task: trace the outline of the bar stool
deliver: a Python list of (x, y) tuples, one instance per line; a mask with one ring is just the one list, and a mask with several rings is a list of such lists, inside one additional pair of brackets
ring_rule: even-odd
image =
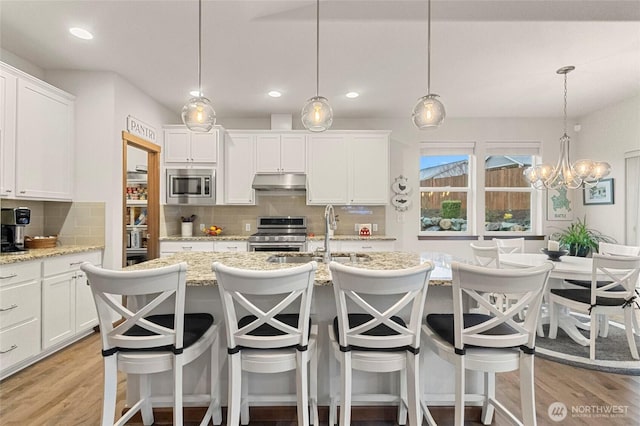
[[(543, 297), (553, 265), (549, 262), (539, 267), (516, 269), (496, 269), (452, 262), (453, 292), (453, 313), (436, 313), (427, 315), (426, 324), (421, 327), (427, 343), (438, 356), (455, 365), (455, 426), (464, 425), (465, 389), (465, 370), (480, 371), (484, 373), (484, 395), (477, 396), (483, 401), (482, 424), (491, 424), (495, 408), (517, 424), (531, 426), (536, 425), (534, 382), (534, 360), (536, 329)], [(516, 370), (520, 369), (520, 394), (523, 417), (522, 423), (501, 403), (495, 399), (495, 373)], [(507, 286), (511, 293), (521, 295), (507, 311), (502, 311), (485, 299), (484, 293), (495, 292)], [(489, 313), (463, 313), (463, 298), (472, 298)], [(525, 308), (529, 313), (521, 323), (516, 317)]]
[[(423, 419), (418, 397), (421, 392), (419, 367), (420, 329), (430, 274), (435, 266), (428, 262), (415, 267), (401, 270), (369, 270), (331, 262), (329, 268), (331, 272), (338, 316), (329, 327), (329, 335), (333, 356), (330, 360), (331, 374), (330, 382), (331, 392), (329, 424), (335, 425), (338, 395), (335, 383), (337, 374), (336, 362), (340, 363), (341, 388), (339, 393), (340, 403), (340, 425), (345, 426), (350, 424), (352, 400), (371, 402), (376, 401), (398, 402), (399, 406), (398, 424), (405, 424), (408, 413), (410, 425), (421, 425)], [(400, 396), (366, 395), (352, 395), (352, 370), (380, 373), (387, 372), (400, 372)], [(399, 316), (402, 310), (407, 310), (408, 322)], [(435, 424), (427, 409), (426, 414), (431, 424)], [(384, 307), (379, 307), (381, 301), (378, 296), (384, 296)]]
[[(229, 380), (227, 426), (237, 426), (240, 421), (244, 425), (249, 423), (249, 406), (252, 401), (281, 403), (290, 401), (297, 403), (298, 425), (309, 426), (309, 405), (311, 409), (313, 424), (318, 425), (317, 396), (317, 326), (310, 321), (310, 312), (314, 281), (317, 264), (313, 262), (291, 268), (272, 270), (249, 270), (230, 267), (215, 261), (213, 267), (221, 297), (227, 333)], [(247, 380), (249, 372), (270, 374), (286, 372), (296, 371), (296, 396), (274, 395), (250, 395)]]
[[(150, 270), (128, 271), (116, 271), (106, 270), (85, 262), (80, 269), (86, 273), (97, 308), (103, 349), (104, 369), (104, 394), (102, 426), (112, 425), (115, 417), (118, 370), (128, 374), (127, 379), (139, 376), (140, 397), (114, 425), (123, 425), (140, 410), (144, 425), (151, 425), (154, 421), (150, 391), (150, 374), (168, 371), (173, 371), (173, 395), (169, 398), (153, 396), (153, 402), (160, 406), (173, 406), (173, 425), (183, 425), (183, 403), (209, 406), (200, 425), (208, 425), (211, 419), (216, 424), (222, 423), (221, 410), (218, 398), (218, 325), (214, 324), (214, 317), (207, 313), (184, 313), (187, 263), (182, 263)], [(209, 374), (210, 394), (183, 395), (183, 366), (193, 362), (208, 351), (210, 352)], [(136, 303), (129, 303), (125, 306), (113, 295), (135, 298)], [(113, 322), (114, 314), (125, 321), (114, 327)], [(169, 313), (163, 312), (163, 303), (174, 308)]]

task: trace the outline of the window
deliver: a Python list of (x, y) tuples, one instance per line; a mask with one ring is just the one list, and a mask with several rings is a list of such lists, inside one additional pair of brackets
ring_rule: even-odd
[[(529, 186), (524, 178), (523, 171), (536, 162), (540, 144), (525, 142), (480, 142), (476, 143), (424, 143), (421, 149), (420, 168), (420, 199), (421, 203), (420, 228), (420, 235), (474, 234), (495, 235), (533, 233), (538, 215), (536, 191)], [(484, 160), (484, 167), (474, 167), (476, 157)]]
[(516, 155), (486, 155), (484, 171), (485, 177), (484, 199), (485, 203), (485, 232), (526, 232), (531, 230), (531, 219), (532, 189), (523, 176), (524, 169), (531, 166), (533, 160), (532, 156)]
[(442, 233), (471, 233), (473, 229), (470, 217), (473, 213), (473, 199), (470, 195), (473, 172), (473, 143), (467, 144), (443, 145), (430, 143), (422, 151), (420, 162), (420, 234), (429, 235), (435, 232)]

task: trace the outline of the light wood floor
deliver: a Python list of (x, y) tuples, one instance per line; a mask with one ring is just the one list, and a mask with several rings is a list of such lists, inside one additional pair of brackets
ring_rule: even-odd
[[(94, 334), (5, 380), (0, 383), (0, 424), (4, 426), (11, 425), (56, 425), (72, 426), (99, 425), (101, 412), (103, 371), (99, 335)], [(538, 425), (617, 425), (624, 426), (638, 424), (640, 417), (640, 377), (603, 373), (571, 367), (538, 358), (536, 362), (536, 390)], [(519, 415), (519, 393), (517, 373), (508, 373), (497, 376), (498, 399)], [(618, 418), (605, 418), (594, 415), (583, 417), (571, 417), (572, 406), (583, 410), (605, 410), (612, 406), (620, 406), (627, 412)], [(562, 402), (568, 407), (570, 414), (563, 422), (557, 423), (551, 421), (547, 414), (548, 406), (554, 402)], [(118, 401), (124, 400), (125, 378), (120, 376)], [(452, 424), (452, 410), (451, 416), (439, 414), (436, 420), (441, 424)], [(360, 422), (353, 425), (385, 426), (393, 423), (375, 422)], [(510, 424), (503, 418), (497, 416), (494, 425)], [(290, 422), (269, 422), (262, 425), (290, 425)], [(123, 406), (121, 401), (117, 408), (119, 413)], [(468, 425), (480, 424), (470, 421)]]

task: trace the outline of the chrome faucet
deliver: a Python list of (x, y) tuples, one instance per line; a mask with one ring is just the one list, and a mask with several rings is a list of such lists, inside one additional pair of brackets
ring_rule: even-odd
[(333, 206), (329, 203), (325, 208), (324, 214), (325, 224), (325, 238), (324, 245), (323, 262), (328, 264), (331, 260), (330, 245), (330, 230), (336, 230), (337, 226), (335, 212)]

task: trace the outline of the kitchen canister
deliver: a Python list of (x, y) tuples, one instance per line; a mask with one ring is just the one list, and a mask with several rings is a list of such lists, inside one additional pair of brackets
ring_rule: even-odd
[(193, 222), (181, 222), (181, 236), (184, 237), (192, 237), (193, 235)]

